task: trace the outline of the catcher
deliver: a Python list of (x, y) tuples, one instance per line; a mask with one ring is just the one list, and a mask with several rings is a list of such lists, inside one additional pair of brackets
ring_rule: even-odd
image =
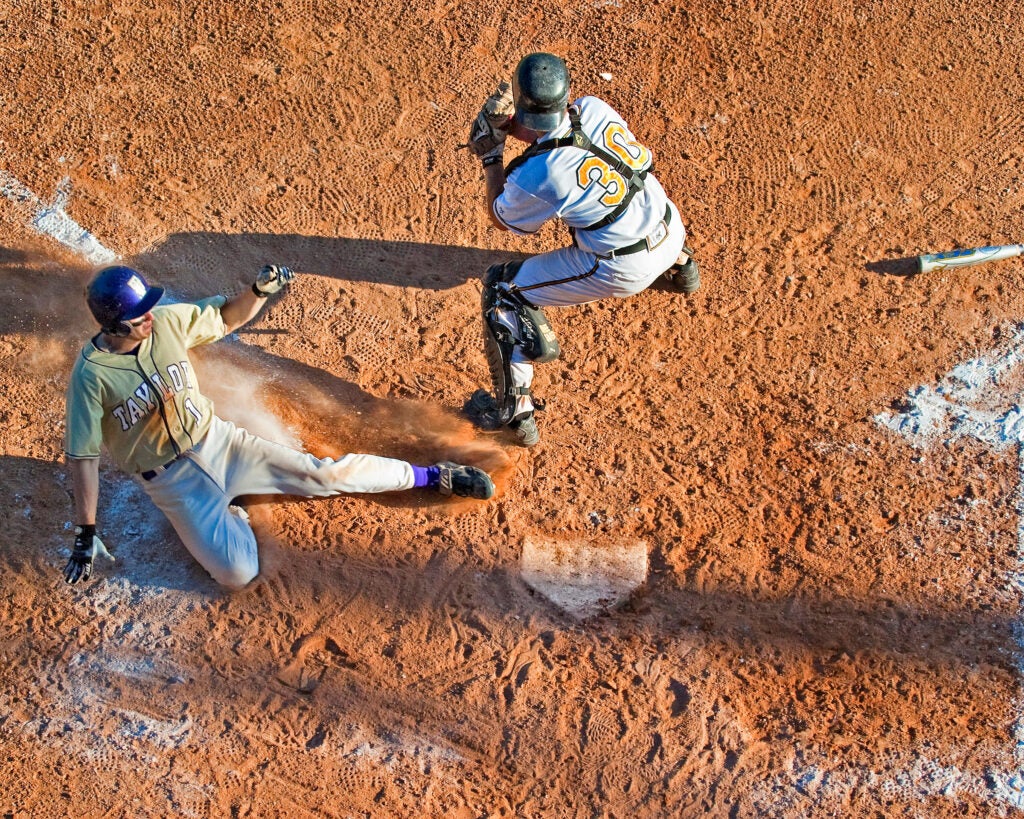
[[(488, 214), (495, 227), (519, 234), (533, 234), (548, 220), (559, 219), (568, 226), (574, 242), (570, 247), (492, 266), (484, 274), (482, 301), (485, 347), (494, 391), (478, 390), (466, 405), (470, 415), (484, 428), (509, 427), (525, 447), (540, 441), (534, 413), (543, 406), (530, 394), (534, 364), (555, 360), (561, 352), (542, 307), (581, 304), (608, 297), (625, 297), (641, 292), (663, 275), (685, 294), (696, 292), (700, 283), (698, 266), (685, 244), (686, 232), (678, 211), (652, 172), (652, 153), (636, 139), (619, 113), (593, 95), (570, 102), (570, 74), (563, 60), (549, 53), (530, 53), (521, 59), (509, 84), (503, 82), (488, 99), (470, 128), (469, 147), (483, 164)], [(522, 154), (503, 166), (506, 136), (529, 144)]]
[(136, 476), (152, 501), (166, 515), (190, 553), (218, 583), (235, 590), (248, 585), (259, 573), (257, 542), (244, 509), (232, 503), (238, 495), (279, 494), (321, 498), (342, 493), (374, 493), (428, 486), (441, 494), (489, 499), (495, 488), (486, 471), (448, 462), (426, 467), (368, 454), (349, 454), (336, 461), (319, 458), (255, 436), (214, 414), (213, 403), (200, 392), (188, 350), (218, 340), (254, 318), (272, 295), (294, 280), (291, 269), (272, 265), (261, 268), (251, 288), (231, 298), (215, 296), (197, 302), (156, 306), (163, 293), (130, 267), (114, 266), (100, 270), (86, 289), (87, 304), (101, 331), (83, 346), (67, 387), (65, 452), (73, 482), (76, 521), (74, 547), (63, 573), (67, 584), (90, 579), (96, 555), (110, 556), (97, 533), (100, 449), (103, 444), (121, 469)]

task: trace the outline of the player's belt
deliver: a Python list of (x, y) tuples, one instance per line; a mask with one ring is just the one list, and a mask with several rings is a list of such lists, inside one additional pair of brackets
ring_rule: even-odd
[(668, 234), (668, 226), (671, 220), (671, 210), (668, 204), (666, 206), (664, 219), (656, 226), (654, 230), (645, 237), (630, 245), (617, 249), (606, 254), (595, 254), (596, 258), (603, 260), (607, 260), (644, 251), (651, 251), (663, 242)]
[(155, 467), (154, 469), (144, 471), (140, 473), (142, 478), (147, 481), (151, 480), (167, 470), (175, 463), (183, 457), (187, 453), (183, 453), (163, 465)]
[(188, 455), (191, 449), (182, 452), (166, 463), (149, 470), (139, 473), (144, 480), (149, 481), (166, 471), (177, 462)]

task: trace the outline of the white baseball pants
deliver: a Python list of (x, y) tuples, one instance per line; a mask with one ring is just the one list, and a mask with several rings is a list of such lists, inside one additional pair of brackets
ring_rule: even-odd
[(414, 477), (411, 465), (404, 461), (366, 454), (349, 454), (336, 461), (329, 458), (322, 459), (258, 437), (216, 416), (203, 441), (164, 471), (141, 485), (156, 506), (165, 514), (190, 553), (219, 584), (234, 589), (242, 588), (255, 578), (259, 570), (257, 543), (246, 516), (229, 508), (234, 499), (243, 495), (284, 494), (305, 497), (326, 497), (344, 493), (373, 493), (413, 488)]
[[(512, 282), (523, 291), (522, 296), (538, 307), (579, 305), (605, 298), (624, 298), (642, 292), (675, 263), (685, 243), (686, 231), (675, 205), (669, 202), (672, 214), (667, 237), (652, 251), (644, 251), (608, 260), (597, 260), (594, 254), (573, 246), (533, 256), (525, 260)], [(515, 386), (530, 388), (535, 368), (517, 345), (513, 350), (510, 370)], [(518, 399), (516, 414), (533, 409), (528, 395)], [(537, 284), (546, 284), (533, 290), (528, 288)], [(584, 277), (597, 263), (596, 270)]]

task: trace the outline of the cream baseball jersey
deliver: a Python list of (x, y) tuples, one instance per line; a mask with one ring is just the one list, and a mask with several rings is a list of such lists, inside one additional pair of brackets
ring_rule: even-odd
[(226, 301), (222, 295), (195, 302), (160, 306), (153, 309), (152, 333), (130, 354), (115, 354), (102, 351), (90, 340), (83, 348), (72, 371), (66, 395), (65, 456), (74, 459), (98, 457), (103, 443), (118, 466), (128, 473), (139, 473), (159, 467), (200, 442), (209, 428), (214, 414), (212, 401), (201, 394), (187, 350), (223, 338), (226, 329), (219, 309)]

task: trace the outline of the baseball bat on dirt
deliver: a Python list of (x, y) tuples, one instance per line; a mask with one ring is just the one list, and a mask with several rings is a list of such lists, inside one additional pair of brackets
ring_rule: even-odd
[(949, 251), (933, 254), (926, 254), (918, 256), (918, 271), (922, 273), (950, 268), (964, 267), (986, 262), (1004, 259), (1024, 254), (1024, 244), (1010, 244)]

